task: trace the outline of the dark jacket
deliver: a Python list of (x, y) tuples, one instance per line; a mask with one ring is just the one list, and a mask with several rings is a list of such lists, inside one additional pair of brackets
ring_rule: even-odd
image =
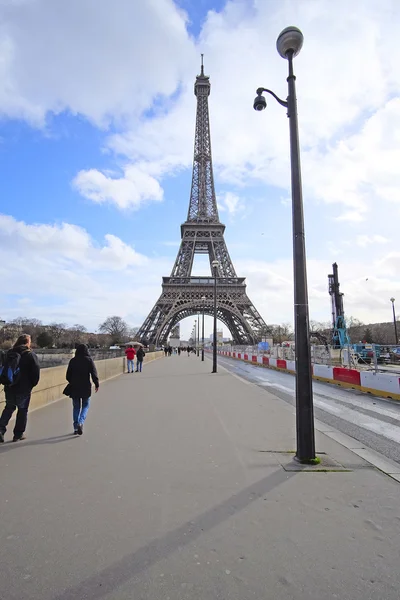
[(6, 397), (11, 394), (22, 395), (29, 394), (38, 383), (40, 378), (40, 368), (38, 359), (36, 354), (30, 350), (25, 346), (17, 346), (11, 350), (18, 352), (21, 356), (19, 364), (20, 372), (16, 383), (11, 386), (4, 386), (6, 395)]
[(76, 349), (75, 357), (70, 360), (66, 374), (66, 378), (70, 385), (70, 393), (67, 394), (73, 398), (88, 398), (91, 396), (92, 388), (90, 378), (91, 377), (96, 388), (99, 388), (99, 381), (96, 367), (93, 360), (90, 356), (87, 346), (84, 344), (79, 344)]
[(144, 350), (143, 350), (140, 346), (136, 354), (137, 359), (139, 362), (143, 362), (143, 361), (145, 354)]

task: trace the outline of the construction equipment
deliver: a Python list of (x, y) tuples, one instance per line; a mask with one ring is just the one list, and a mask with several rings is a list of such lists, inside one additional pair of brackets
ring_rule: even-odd
[(340, 286), (338, 276), (338, 266), (335, 262), (332, 266), (333, 270), (333, 274), (328, 275), (329, 287), (329, 293), (331, 297), (332, 305), (332, 322), (333, 326), (332, 339), (332, 347), (335, 349), (342, 349), (346, 347), (353, 358), (357, 362), (370, 364), (375, 360), (378, 362), (382, 362), (380, 345), (363, 342), (352, 344), (346, 327), (346, 323), (344, 314), (343, 299), (344, 294), (340, 292)]
[(334, 349), (338, 349), (350, 344), (350, 339), (347, 332), (344, 314), (343, 299), (344, 294), (340, 292), (340, 286), (338, 276), (338, 267), (337, 263), (332, 264), (333, 274), (328, 274), (329, 289), (329, 293), (331, 297), (332, 307), (332, 321), (333, 327), (332, 342), (332, 346)]

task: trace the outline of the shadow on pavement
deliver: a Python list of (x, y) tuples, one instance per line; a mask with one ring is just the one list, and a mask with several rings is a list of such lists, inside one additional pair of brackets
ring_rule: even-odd
[(15, 449), (19, 447), (29, 447), (42, 445), (49, 444), (55, 444), (59, 443), (80, 437), (81, 436), (75, 436), (71, 434), (64, 434), (64, 435), (47, 438), (36, 440), (15, 442), (10, 441), (0, 445), (0, 454), (6, 453), (8, 451)]
[(173, 531), (167, 533), (162, 537), (154, 540), (147, 545), (128, 555), (116, 563), (59, 594), (52, 600), (75, 600), (80, 597), (86, 600), (98, 600), (109, 594), (140, 573), (181, 548), (189, 544), (224, 521), (240, 512), (252, 503), (270, 492), (275, 488), (293, 477), (297, 473), (289, 473), (280, 468), (261, 480), (239, 492), (215, 507), (210, 509), (190, 522), (187, 522)]

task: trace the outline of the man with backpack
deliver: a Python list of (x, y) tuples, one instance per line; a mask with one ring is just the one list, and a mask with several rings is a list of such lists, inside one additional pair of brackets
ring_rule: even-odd
[(0, 443), (4, 443), (4, 435), (6, 432), (7, 426), (15, 410), (17, 409), (17, 415), (15, 424), (13, 441), (16, 442), (25, 439), (25, 433), (27, 422), (27, 417), (32, 389), (38, 384), (40, 376), (40, 368), (37, 356), (31, 350), (31, 336), (27, 334), (21, 334), (13, 347), (7, 353), (0, 368), (0, 382), (4, 387), (6, 402), (5, 407), (0, 418)]
[(142, 347), (140, 346), (136, 353), (137, 363), (136, 373), (137, 372), (142, 372), (142, 368), (143, 362), (145, 355), (145, 353)]

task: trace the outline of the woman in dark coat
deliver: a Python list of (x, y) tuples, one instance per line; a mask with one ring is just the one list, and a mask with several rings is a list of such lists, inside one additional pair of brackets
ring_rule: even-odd
[(96, 394), (99, 388), (99, 381), (96, 367), (93, 360), (90, 356), (86, 344), (79, 344), (76, 349), (75, 357), (70, 360), (67, 371), (66, 378), (69, 383), (68, 395), (72, 398), (73, 406), (73, 418), (74, 434), (83, 435), (83, 425), (88, 413), (92, 388), (90, 377), (95, 385)]

